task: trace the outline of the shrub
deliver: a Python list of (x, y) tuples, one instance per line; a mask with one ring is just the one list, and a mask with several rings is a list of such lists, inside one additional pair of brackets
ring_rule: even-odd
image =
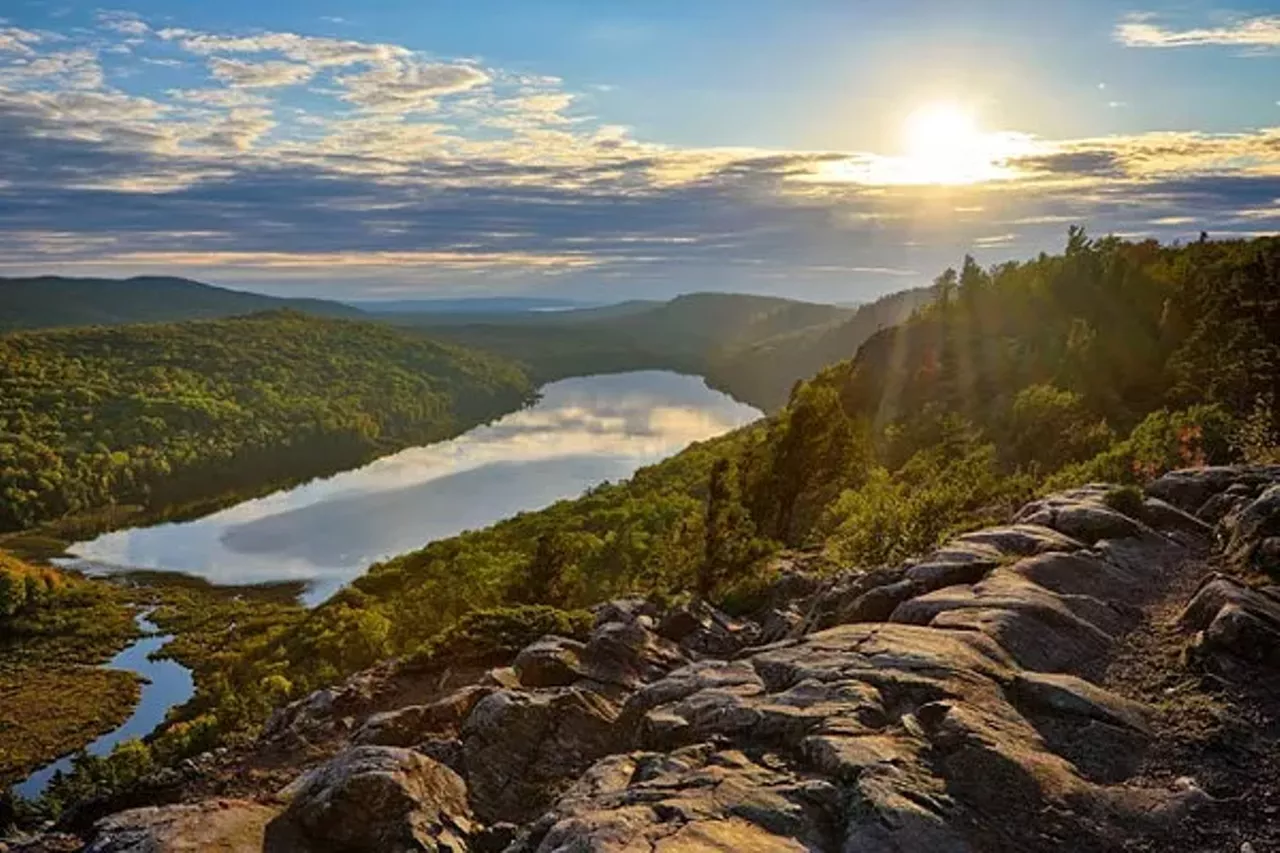
[(1112, 509), (1132, 518), (1142, 518), (1144, 496), (1142, 491), (1137, 487), (1132, 485), (1126, 485), (1114, 488), (1108, 491), (1104, 497), (1104, 503)]
[(567, 611), (543, 605), (526, 605), (474, 611), (424, 644), (407, 659), (404, 665), (407, 670), (423, 670), (443, 666), (496, 664), (507, 660), (527, 645), (549, 633), (584, 640), (594, 624), (594, 616), (586, 610)]
[(1162, 409), (1151, 413), (1133, 429), (1128, 438), (1087, 461), (1065, 468), (1045, 483), (1046, 492), (1090, 482), (1147, 483), (1169, 470), (1227, 462), (1235, 456), (1230, 441), (1236, 426), (1233, 420), (1220, 406), (1200, 405), (1177, 411)]

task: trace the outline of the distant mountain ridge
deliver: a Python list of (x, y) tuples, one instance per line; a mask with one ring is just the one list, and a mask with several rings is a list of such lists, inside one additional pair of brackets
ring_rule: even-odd
[(934, 297), (932, 289), (907, 290), (856, 307), (806, 302), (781, 297), (717, 292), (690, 293), (667, 301), (638, 300), (592, 305), (553, 298), (515, 297), (339, 302), (316, 299), (290, 299), (232, 290), (177, 277), (139, 277), (121, 280), (47, 277), (0, 279), (0, 333), (55, 327), (108, 326), (215, 319), (289, 309), (322, 317), (371, 320), (417, 329), (432, 338), (491, 353), (520, 363), (534, 381), (541, 383), (581, 375), (659, 368), (703, 376), (715, 387), (769, 412), (786, 406), (792, 385), (831, 364), (852, 358), (864, 341), (884, 328), (901, 323)]
[(343, 300), (347, 304), (369, 313), (444, 313), (485, 314), (523, 312), (568, 311), (597, 307), (599, 303), (556, 298), (532, 297), (465, 297), (382, 300)]
[(692, 293), (664, 302), (634, 301), (606, 307), (567, 311), (487, 315), (415, 314), (379, 315), (390, 322), (418, 327), (432, 337), (505, 356), (521, 363), (541, 382), (590, 373), (643, 369), (666, 369), (702, 375), (712, 384), (739, 399), (771, 412), (785, 405), (794, 382), (809, 377), (828, 364), (851, 358), (867, 338), (884, 328), (903, 321), (934, 297), (931, 288), (896, 293), (857, 308), (799, 301), (778, 297), (723, 293)]
[(182, 278), (149, 276), (119, 279), (41, 276), (24, 278), (0, 278), (0, 332), (44, 328), (213, 319), (288, 308), (317, 316), (355, 318), (364, 316), (360, 309), (327, 300), (303, 298), (284, 298), (227, 289)]

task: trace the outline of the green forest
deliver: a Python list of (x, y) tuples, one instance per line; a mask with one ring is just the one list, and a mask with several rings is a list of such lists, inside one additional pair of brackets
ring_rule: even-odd
[[(1021, 502), (1048, 490), (1095, 480), (1139, 484), (1170, 468), (1241, 460), (1280, 461), (1280, 238), (1167, 245), (1090, 237), (1072, 228), (1064, 252), (984, 269), (970, 259), (942, 273), (902, 323), (870, 332), (855, 354), (794, 385), (784, 407), (763, 421), (695, 446), (620, 483), (380, 563), (321, 607), (308, 611), (278, 600), (219, 599), (199, 590), (168, 594), (153, 619), (180, 638), (170, 652), (195, 671), (198, 693), (148, 745), (133, 744), (116, 759), (90, 759), (51, 792), (53, 802), (89, 796), (105, 785), (125, 785), (140, 770), (255, 732), (274, 707), (374, 663), (398, 655), (421, 666), (456, 657), (457, 648), (510, 649), (558, 624), (572, 634), (585, 606), (626, 592), (671, 602), (697, 593), (735, 612), (750, 611), (777, 564), (768, 557), (784, 549), (804, 549), (832, 567), (875, 566), (920, 553), (954, 533), (1006, 519)], [(381, 441), (408, 441), (528, 392), (520, 373), (502, 363), (423, 342), (423, 352), (456, 368), (424, 399), (404, 374), (379, 372), (404, 351), (380, 349), (401, 334), (363, 325), (274, 315), (172, 330), (172, 335), (198, 334), (221, 359), (199, 387), (218, 387), (209, 375), (256, 376), (297, 408), (262, 404), (265, 392), (243, 377), (210, 397), (207, 420), (164, 422), (185, 425), (184, 442), (214, 449), (197, 457), (218, 466), (237, 455), (245, 420), (218, 414), (251, 399), (267, 413), (258, 442), (279, 441), (267, 427), (288, 425), (319, 442), (353, 440), (363, 453)], [(314, 374), (288, 374), (279, 361), (335, 356), (331, 335), (340, 327), (350, 363), (346, 398)], [(113, 334), (137, 341), (128, 330), (93, 330), (55, 335), (59, 354), (83, 334), (100, 365), (110, 364)], [(450, 394), (465, 381), (493, 391), (480, 408), (449, 408)], [(49, 427), (47, 444), (71, 459), (87, 439)], [(249, 374), (245, 345), (225, 346), (230, 329), (263, 346)], [(381, 420), (366, 420), (362, 402), (382, 400)], [(129, 458), (167, 433), (127, 442)], [(142, 478), (156, 494), (168, 478)], [(187, 339), (181, 358), (202, 358)], [(120, 381), (105, 365), (97, 381)], [(327, 432), (310, 418), (334, 417)], [(35, 363), (65, 365), (62, 354)], [(76, 422), (65, 408), (56, 425)], [(291, 351), (282, 328), (297, 336)], [(132, 414), (120, 421), (148, 427)], [(227, 618), (243, 629), (225, 632)]]
[(738, 294), (694, 293), (661, 303), (627, 303), (611, 308), (470, 319), (467, 323), (452, 315), (381, 315), (385, 320), (422, 329), (434, 338), (499, 354), (521, 363), (539, 383), (585, 374), (648, 369), (662, 369), (701, 375), (714, 387), (770, 413), (783, 407), (794, 384), (831, 363), (851, 356), (870, 335), (907, 319), (915, 309), (932, 299), (932, 289), (925, 288), (892, 294), (856, 308), (800, 302), (781, 298)]
[(767, 555), (783, 548), (817, 548), (834, 566), (877, 565), (921, 552), (953, 533), (1006, 519), (1019, 504), (1047, 489), (1098, 480), (1137, 484), (1173, 467), (1277, 456), (1277, 383), (1280, 379), (1280, 238), (1170, 246), (1090, 238), (1073, 229), (1064, 253), (984, 270), (970, 260), (937, 278), (938, 298), (902, 324), (872, 336), (852, 359), (832, 365), (797, 388), (779, 414), (641, 471), (629, 482), (599, 486), (582, 496), (376, 565), (347, 589), (285, 630), (265, 634), (226, 655), (184, 714), (217, 729), (256, 725), (280, 694), (299, 695), (388, 656), (429, 653), (441, 634), (475, 614), (534, 604), (572, 610), (624, 592), (674, 599), (694, 589), (732, 609), (750, 608), (753, 590), (769, 580)]
[(288, 299), (222, 288), (182, 278), (147, 276), (124, 279), (73, 278), (57, 276), (41, 276), (25, 278), (0, 278), (0, 303), (5, 307), (0, 316), (0, 333), (44, 328), (135, 323), (154, 323), (223, 318), (265, 311), (291, 309), (321, 316), (359, 318), (363, 313), (349, 306), (320, 299)]
[(193, 503), (223, 500), (295, 480), (336, 472), (397, 448), (440, 440), (521, 406), (533, 392), (523, 371), (503, 359), (441, 343), (381, 324), (319, 318), (282, 310), (226, 320), (26, 332), (0, 336), (0, 532), (18, 530), (116, 507), (139, 507), (152, 515)]

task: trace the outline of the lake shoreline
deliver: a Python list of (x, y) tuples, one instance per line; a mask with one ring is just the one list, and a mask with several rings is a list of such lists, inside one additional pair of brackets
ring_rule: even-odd
[(692, 443), (722, 434), (762, 417), (760, 412), (711, 387), (704, 378), (664, 371), (635, 371), (561, 380), (538, 388), (538, 402), (447, 440), (406, 448), (357, 467), (232, 505), (194, 520), (118, 528), (85, 541), (66, 544), (54, 564), (93, 577), (141, 574), (184, 582), (199, 579), (219, 587), (245, 587), (274, 583), (304, 583), (303, 603), (314, 607), (375, 564), (444, 539), (576, 496), (600, 483), (627, 479), (639, 468), (667, 458)]

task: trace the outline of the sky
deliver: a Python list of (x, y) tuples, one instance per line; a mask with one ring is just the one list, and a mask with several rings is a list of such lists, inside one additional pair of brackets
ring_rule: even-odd
[(185, 275), (215, 284), (285, 295), (370, 299), (533, 295), (603, 302), (704, 290), (734, 290), (849, 303), (925, 283), (968, 253), (989, 264), (1061, 248), (1069, 224), (1137, 239), (1270, 234), (1280, 227), (1280, 0), (1231, 0), (1231, 5), (1168, 0), (690, 0), (625, 3), (594, 0), (222, 0), (206, 3), (141, 0), (119, 7), (64, 0), (8, 0), (0, 6), (0, 275)]

